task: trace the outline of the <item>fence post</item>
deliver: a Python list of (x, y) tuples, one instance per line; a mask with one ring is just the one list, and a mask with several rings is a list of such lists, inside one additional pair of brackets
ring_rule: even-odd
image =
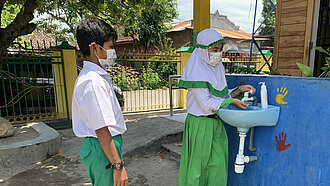
[[(62, 62), (64, 68), (62, 68), (57, 65), (54, 65), (57, 67), (53, 67), (54, 71), (54, 78), (56, 82), (56, 93), (57, 97), (56, 102), (58, 110), (58, 112), (64, 113), (67, 112), (69, 113), (68, 119), (70, 119), (72, 114), (72, 110), (71, 110), (73, 90), (76, 78), (77, 78), (77, 73), (76, 56), (75, 47), (70, 46), (65, 40), (59, 47), (62, 51), (61, 53), (62, 57), (63, 63)], [(58, 77), (58, 76), (62, 76), (63, 77)], [(63, 71), (64, 69), (64, 73), (63, 75)]]
[(170, 104), (170, 116), (173, 116), (173, 98), (172, 95), (173, 97), (172, 92), (172, 79), (170, 75), (169, 78), (169, 90)]
[[(182, 75), (182, 74), (187, 63), (191, 55), (191, 53), (181, 53), (181, 62), (182, 63), (178, 64), (178, 68), (177, 73), (178, 75)], [(186, 90), (179, 90), (179, 96), (178, 103), (180, 108), (184, 108), (185, 110), (186, 106), (186, 96), (188, 91)]]
[[(260, 61), (260, 63), (257, 63), (256, 68), (257, 66), (256, 70), (267, 71), (265, 72), (270, 72), (269, 68), (261, 54), (258, 54), (257, 57), (258, 57), (258, 61)], [(272, 53), (270, 51), (266, 51), (266, 53), (264, 53), (264, 55), (268, 61), (269, 64), (272, 65), (273, 58), (272, 57)], [(260, 69), (261, 68), (263, 69)]]

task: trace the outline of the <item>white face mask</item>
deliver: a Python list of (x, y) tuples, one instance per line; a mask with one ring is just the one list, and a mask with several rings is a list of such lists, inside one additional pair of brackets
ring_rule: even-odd
[(213, 67), (219, 64), (222, 60), (222, 53), (224, 52), (220, 51), (222, 52), (218, 52), (210, 53), (210, 56), (209, 65), (213, 66)]
[(100, 58), (95, 54), (98, 58), (98, 60), (102, 68), (103, 68), (113, 65), (117, 58), (115, 49), (109, 49), (105, 50), (102, 46), (99, 45), (102, 49), (106, 51), (107, 55), (107, 58), (106, 59), (102, 59)]

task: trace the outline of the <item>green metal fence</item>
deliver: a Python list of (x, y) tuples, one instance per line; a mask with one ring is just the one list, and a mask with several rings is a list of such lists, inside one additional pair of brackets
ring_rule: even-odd
[(35, 43), (31, 42), (25, 45), (15, 44), (7, 50), (7, 52), (2, 56), (2, 60), (0, 76), (0, 82), (1, 86), (0, 93), (0, 116), (4, 117), (14, 124), (36, 121), (55, 121), (62, 120), (53, 127), (60, 128), (70, 127), (69, 117), (69, 113), (65, 80), (62, 50), (54, 47), (47, 47), (44, 42), (45, 49), (40, 49), (39, 42)]

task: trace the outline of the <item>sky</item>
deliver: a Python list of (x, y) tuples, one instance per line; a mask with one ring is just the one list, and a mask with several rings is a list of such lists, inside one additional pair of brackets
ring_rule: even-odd
[[(221, 15), (224, 15), (237, 26), (240, 26), (240, 29), (251, 34), (252, 30), (254, 13), (255, 3), (256, 0), (210, 0), (211, 5), (210, 6), (211, 13), (214, 13), (217, 9)], [(193, 18), (193, 0), (177, 0), (178, 5), (178, 9), (179, 15), (178, 20), (189, 20)], [(257, 20), (261, 19), (262, 4), (262, 0), (258, 0), (257, 7)], [(256, 22), (256, 28), (260, 25)]]

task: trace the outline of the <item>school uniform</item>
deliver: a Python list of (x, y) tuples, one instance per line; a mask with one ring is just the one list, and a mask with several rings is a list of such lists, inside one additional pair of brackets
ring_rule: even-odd
[(227, 184), (228, 166), (228, 141), (226, 132), (222, 122), (216, 114), (220, 108), (228, 106), (232, 101), (230, 94), (234, 89), (230, 90), (228, 89), (225, 76), (225, 70), (221, 62), (211, 67), (207, 49), (220, 43), (225, 43), (222, 36), (214, 30), (206, 29), (197, 35), (197, 47), (193, 52), (187, 64), (180, 80), (178, 86), (182, 88), (188, 89), (187, 98), (187, 110), (188, 114), (185, 121), (185, 125), (183, 137), (181, 159), (180, 163), (179, 186), (223, 186)]
[(88, 175), (93, 185), (113, 185), (113, 170), (105, 168), (110, 162), (101, 147), (96, 135), (95, 130), (105, 127), (107, 127), (112, 136), (119, 157), (122, 161), (122, 134), (126, 131), (126, 127), (120, 106), (110, 81), (110, 75), (102, 68), (96, 64), (88, 61), (83, 61), (83, 67), (75, 83), (72, 101), (72, 118), (73, 130), (76, 136), (85, 138), (81, 146), (80, 157), (81, 158)]

